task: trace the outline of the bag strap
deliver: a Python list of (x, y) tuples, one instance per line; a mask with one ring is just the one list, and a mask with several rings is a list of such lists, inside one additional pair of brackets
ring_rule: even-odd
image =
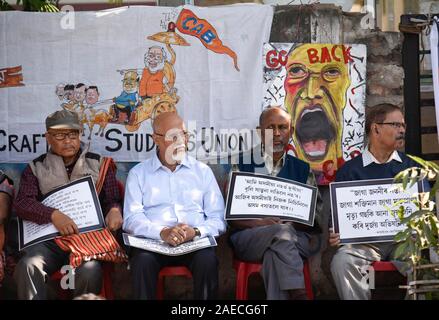
[(103, 157), (103, 159), (102, 163), (100, 167), (98, 179), (96, 183), (96, 190), (98, 194), (100, 193), (103, 187), (103, 186), (107, 172), (110, 167), (114, 170), (116, 170), (116, 166), (112, 158), (110, 157)]
[(5, 180), (7, 180), (10, 185), (13, 186), (13, 184), (14, 184), (12, 179), (10, 179), (1, 169), (0, 172), (0, 184)]

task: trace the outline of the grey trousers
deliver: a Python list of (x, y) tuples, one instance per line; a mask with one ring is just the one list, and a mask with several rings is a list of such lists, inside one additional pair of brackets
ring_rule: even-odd
[[(18, 299), (25, 300), (43, 300), (47, 299), (47, 283), (50, 276), (64, 265), (69, 265), (69, 253), (64, 251), (58, 247), (54, 241), (50, 240), (32, 246), (24, 250), (25, 253), (18, 263), (15, 269), (14, 276), (17, 286), (17, 291)], [(84, 263), (75, 270), (74, 296), (78, 296), (85, 293), (93, 293), (97, 294), (100, 292), (102, 283), (102, 270), (100, 261), (93, 260)]]
[(288, 290), (304, 288), (303, 264), (302, 257), (309, 257), (309, 235), (303, 232), (295, 230), (293, 226), (286, 224), (275, 224), (266, 226), (252, 228), (241, 230), (231, 235), (230, 239), (232, 243), (236, 257), (244, 261), (257, 262), (262, 261), (262, 266), (261, 275), (263, 279), (266, 292), (266, 296), (268, 300), (285, 300), (289, 298)]
[(382, 243), (342, 245), (334, 256), (331, 263), (331, 271), (340, 299), (345, 300), (369, 300), (371, 297), (370, 275), (368, 275), (368, 267), (375, 261), (392, 261), (402, 274), (406, 274), (407, 270), (407, 264), (394, 260), (394, 253), (397, 246), (395, 243)]

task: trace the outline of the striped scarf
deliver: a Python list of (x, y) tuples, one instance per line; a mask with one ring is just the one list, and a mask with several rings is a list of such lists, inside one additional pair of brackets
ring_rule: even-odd
[(113, 236), (111, 232), (107, 229), (95, 231), (80, 234), (76, 234), (55, 239), (55, 241), (60, 248), (65, 251), (70, 251), (70, 265), (75, 268), (79, 266), (84, 262), (92, 260), (99, 260), (120, 263), (127, 261), (127, 256)]
[[(128, 258), (126, 254), (114, 237), (112, 233), (107, 229), (95, 231), (61, 237), (55, 239), (56, 244), (64, 251), (70, 251), (70, 265), (75, 268), (81, 265), (84, 261), (97, 260), (107, 261), (117, 263), (127, 262)], [(103, 162), (100, 169), (99, 176), (96, 186), (97, 194), (102, 189), (104, 180), (109, 166), (115, 166), (111, 158), (104, 158)]]

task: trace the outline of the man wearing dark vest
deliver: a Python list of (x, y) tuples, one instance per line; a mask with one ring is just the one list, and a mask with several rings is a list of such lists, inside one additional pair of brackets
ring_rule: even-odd
[[(396, 150), (404, 147), (405, 130), (406, 126), (403, 113), (399, 107), (388, 104), (381, 104), (370, 108), (366, 116), (365, 130), (368, 142), (364, 152), (355, 158), (348, 161), (337, 171), (335, 181), (349, 181), (375, 179), (392, 178), (401, 171), (411, 167), (420, 166), (403, 153)], [(392, 260), (397, 245), (392, 242), (353, 244), (343, 245), (339, 247), (331, 263), (331, 272), (340, 298), (344, 300), (367, 300), (371, 298), (371, 293), (365, 272), (374, 261), (387, 260)], [(340, 244), (339, 234), (335, 234), (330, 228), (329, 242), (332, 247)], [(428, 182), (424, 180), (424, 189), (429, 189)], [(404, 265), (396, 263), (396, 267)]]
[[(77, 114), (66, 110), (54, 112), (46, 118), (46, 139), (50, 148), (48, 153), (42, 155), (31, 162), (24, 170), (20, 182), (20, 186), (14, 206), (18, 217), (39, 224), (45, 224), (52, 223), (62, 236), (66, 236), (78, 233), (78, 228), (74, 221), (61, 211), (44, 205), (41, 202), (44, 196), (55, 188), (87, 175), (91, 175), (96, 185), (99, 174), (102, 158), (97, 154), (81, 149), (80, 139), (82, 127)], [(24, 255), (17, 264), (14, 275), (17, 285), (19, 299), (46, 299), (46, 284), (49, 277), (63, 266), (69, 264), (69, 253), (63, 250), (51, 239), (24, 249)], [(99, 198), (108, 228), (113, 231), (120, 228), (123, 221), (120, 203), (121, 199), (114, 170), (110, 167), (106, 174), (103, 186)], [(75, 271), (75, 285), (74, 292), (75, 296), (85, 293), (100, 293), (102, 278), (101, 264), (95, 260), (83, 262)]]
[[(237, 258), (245, 261), (262, 262), (262, 269), (261, 274), (264, 281), (267, 299), (271, 300), (302, 299), (307, 299), (304, 283), (303, 266), (303, 259), (309, 256), (309, 246), (310, 234), (304, 230), (298, 230), (300, 226), (289, 223), (284, 223), (277, 218), (271, 217), (252, 220), (236, 220), (230, 222), (232, 228), (230, 240)], [(290, 155), (285, 152), (293, 131), (290, 115), (284, 110), (279, 107), (272, 107), (263, 111), (259, 119), (259, 127), (262, 144), (261, 149), (257, 151), (253, 150), (251, 157), (241, 156), (238, 167), (240, 171), (251, 172), (270, 175), (305, 183), (315, 186), (315, 180), (309, 164)], [(320, 196), (317, 206), (321, 205)]]

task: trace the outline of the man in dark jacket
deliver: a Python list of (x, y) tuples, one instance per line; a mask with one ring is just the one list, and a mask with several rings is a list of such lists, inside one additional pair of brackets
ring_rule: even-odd
[[(392, 178), (401, 171), (419, 165), (397, 149), (404, 147), (405, 130), (406, 126), (403, 113), (399, 107), (388, 104), (382, 104), (370, 108), (367, 114), (365, 127), (368, 144), (362, 154), (348, 161), (344, 165), (336, 174), (336, 181), (349, 181), (375, 179)], [(371, 291), (363, 273), (373, 261), (392, 260), (397, 245), (393, 242), (376, 242), (378, 243), (350, 244), (340, 246), (331, 263), (331, 272), (340, 298), (344, 300), (367, 300), (371, 298)], [(340, 244), (339, 234), (334, 234), (331, 228), (329, 242), (332, 247)], [(424, 188), (429, 188), (427, 181)]]
[[(262, 262), (262, 269), (261, 273), (264, 281), (267, 299), (307, 299), (304, 283), (303, 266), (303, 259), (308, 257), (310, 251), (309, 247), (310, 233), (298, 229), (299, 226), (291, 223), (283, 223), (279, 218), (267, 217), (266, 218), (247, 220), (236, 220), (229, 222), (233, 228), (230, 238), (236, 256), (240, 259), (246, 261)], [(257, 165), (255, 160), (260, 153), (254, 151), (250, 163), (241, 159), (239, 166), (239, 171), (252, 172), (271, 175), (312, 185), (316, 185), (314, 176), (310, 169), (309, 164), (290, 155), (285, 152), (293, 131), (290, 115), (284, 110), (279, 107), (272, 107), (263, 111), (259, 120), (259, 127), (261, 134), (262, 148), (262, 158)], [(320, 196), (318, 198), (317, 210), (320, 210)]]

